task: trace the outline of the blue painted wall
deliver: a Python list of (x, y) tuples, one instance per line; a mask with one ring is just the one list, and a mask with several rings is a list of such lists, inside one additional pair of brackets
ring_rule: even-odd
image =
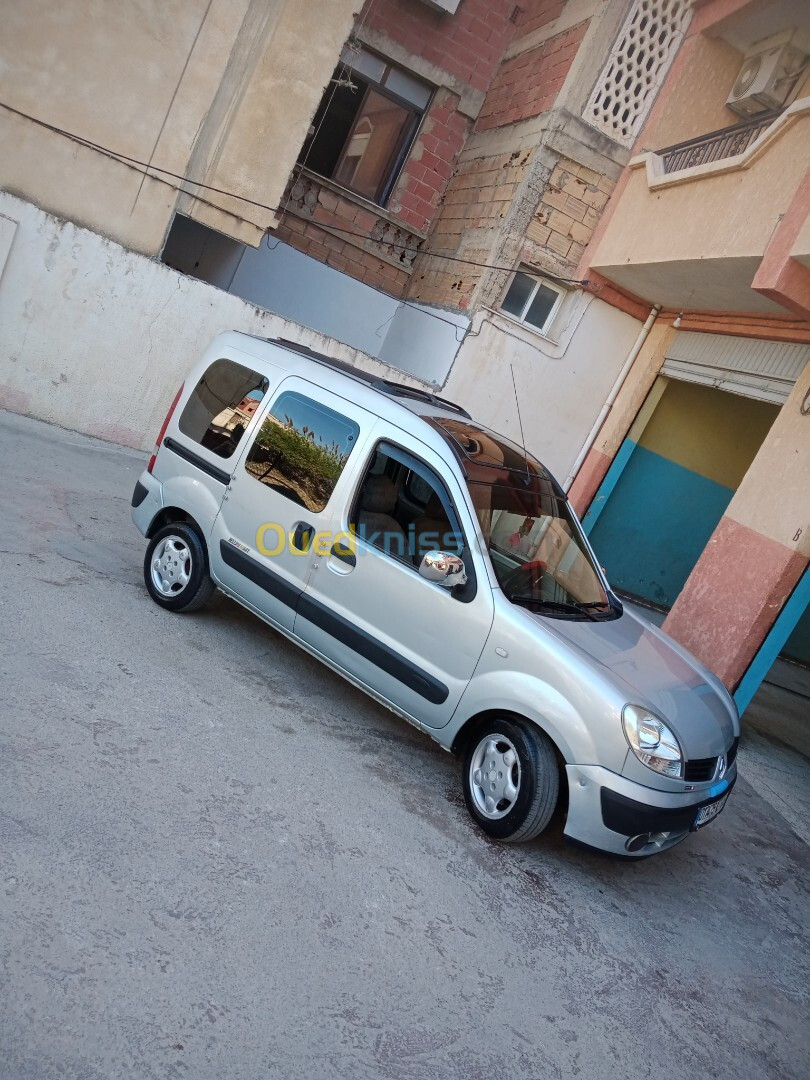
[(782, 651), (782, 655), (810, 666), (810, 607), (808, 607), (800, 618), (795, 628), (788, 639)]
[(589, 538), (601, 563), (605, 566), (611, 585), (667, 607), (673, 604), (730, 501), (735, 491), (637, 444), (589, 533)]
[(779, 411), (777, 406), (700, 385), (660, 377), (612, 463), (583, 523), (613, 586), (663, 606), (671, 607), (721, 518)]

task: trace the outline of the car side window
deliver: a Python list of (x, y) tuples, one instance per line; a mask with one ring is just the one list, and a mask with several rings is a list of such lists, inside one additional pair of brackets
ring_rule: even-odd
[(460, 554), (464, 549), (464, 538), (454, 512), (452, 522), (448, 509), (453, 510), (442, 481), (427, 466), (414, 461), (405, 453), (399, 455), (395, 448), (383, 443), (375, 452), (360, 485), (351, 516), (351, 524), (361, 539), (407, 565), (418, 568), (427, 551), (442, 550)]
[(325, 508), (358, 438), (360, 428), (354, 421), (323, 405), (298, 393), (288, 391), (281, 394), (273, 404), (259, 428), (245, 462), (246, 471), (257, 481), (313, 512), (320, 512)]
[(219, 359), (208, 367), (189, 397), (178, 422), (179, 429), (185, 435), (223, 459), (231, 457), (242, 438), (268, 388), (268, 381), (262, 375), (228, 359)]

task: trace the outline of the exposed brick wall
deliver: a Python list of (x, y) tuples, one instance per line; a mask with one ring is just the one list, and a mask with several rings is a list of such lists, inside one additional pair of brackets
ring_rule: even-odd
[[(285, 218), (277, 235), (316, 258), (394, 296), (464, 310), (474, 303), (497, 303), (504, 276), (480, 264), (521, 260), (539, 270), (571, 277), (612, 189), (612, 181), (568, 159), (533, 169), (536, 135), (515, 136), (511, 149), (505, 127), (552, 109), (589, 25), (586, 20), (498, 64), (514, 33), (519, 41), (560, 16), (566, 0), (527, 0), (513, 24), (514, 0), (464, 0), (455, 16), (442, 15), (416, 0), (372, 0), (360, 14), (354, 32), (374, 31), (378, 49), (386, 38), (447, 73), (447, 84), (438, 88), (386, 208), (378, 211), (369, 203), (309, 176), (306, 200), (297, 204), (306, 221)], [(460, 112), (459, 81), (486, 94), (472, 145), (465, 150), (473, 121)], [(401, 255), (401, 245), (422, 252), (415, 258)]]
[[(429, 304), (467, 309), (474, 304), (498, 304), (508, 275), (492, 267), (522, 262), (539, 272), (571, 278), (614, 186), (611, 179), (573, 160), (556, 158), (533, 145), (538, 137), (525, 127), (510, 127), (553, 109), (589, 26), (589, 19), (566, 29), (535, 45), (540, 31), (564, 12), (565, 0), (531, 0), (518, 17), (516, 35), (509, 51), (515, 54), (502, 62), (487, 94), (472, 140), (461, 154), (428, 239), (415, 263), (406, 296)], [(472, 261), (442, 262), (439, 254)], [(501, 152), (511, 141), (515, 149), (508, 153)]]
[(375, 208), (361, 205), (315, 180), (310, 181), (303, 177), (287, 196), (289, 210), (273, 235), (298, 250), (367, 284), (397, 297), (403, 295), (410, 277), (412, 256), (402, 251), (403, 247), (412, 248), (421, 240), (408, 231), (398, 229), (383, 212), (377, 213)]
[[(459, 111), (458, 81), (480, 92), (485, 92), (516, 26), (510, 19), (515, 7), (514, 0), (464, 0), (455, 16), (444, 15), (415, 0), (368, 0), (356, 21), (354, 34), (372, 29), (447, 74), (447, 84), (438, 87), (386, 207), (385, 221), (393, 217), (409, 237), (411, 229), (422, 235), (411, 239), (414, 245), (430, 230), (444, 198), (446, 187), (472, 126), (472, 120)], [(401, 295), (409, 279), (410, 265), (404, 271), (390, 264), (397, 261), (393, 251), (390, 259), (381, 261), (373, 253), (377, 245), (344, 233), (332, 236), (317, 225), (370, 233), (379, 219), (364, 201), (348, 193), (341, 197), (321, 192), (311, 220), (305, 225), (286, 216), (277, 234), (300, 250), (394, 295)]]
[(501, 66), (487, 95), (477, 122), (477, 130), (487, 130), (542, 114), (552, 107), (562, 87), (589, 24), (587, 20), (549, 39), (540, 45), (505, 61)]
[(464, 0), (454, 16), (443, 14), (415, 0), (367, 0), (358, 20), (359, 25), (381, 31), (405, 48), (481, 91), (486, 90), (515, 29), (510, 17), (516, 6), (514, 0)]
[(435, 96), (388, 204), (388, 211), (414, 229), (425, 232), (429, 229), (459, 154), (463, 147), (472, 124), (456, 110), (458, 98), (447, 90), (439, 90)]
[(525, 0), (521, 5), (522, 9), (516, 22), (516, 37), (527, 35), (539, 29), (558, 17), (562, 12), (565, 6), (566, 0)]
[[(449, 186), (446, 199), (427, 246), (430, 252), (448, 254), (486, 264), (493, 262), (494, 242), (512, 206), (533, 196), (521, 186), (534, 153), (527, 149), (507, 154), (462, 160)], [(572, 277), (615, 185), (614, 180), (574, 161), (561, 157), (553, 168), (518, 250), (520, 261), (538, 271)], [(476, 289), (486, 277), (484, 295), (502, 279), (484, 267), (419, 256), (416, 260), (407, 295), (422, 302), (468, 309)], [(493, 295), (484, 303), (497, 303)]]
[[(464, 0), (454, 16), (445, 15), (415, 0), (368, 0), (362, 11), (356, 26), (379, 31), (402, 47), (479, 91), (485, 91), (498, 67), (503, 51), (515, 30), (511, 17), (515, 7), (513, 0)], [(473, 122), (458, 111), (459, 98), (446, 87), (439, 87), (387, 206), (389, 211), (408, 225), (420, 231), (427, 231), (432, 223), (459, 154)]]
[(573, 161), (561, 158), (552, 172), (538, 208), (527, 229), (527, 238), (530, 242), (526, 252), (527, 261), (542, 264), (541, 252), (546, 251), (559, 259), (563, 259), (575, 266), (579, 261), (615, 185), (611, 179)]
[[(532, 149), (527, 149), (461, 160), (448, 187), (440, 215), (431, 234), (428, 247), (431, 252), (452, 255), (484, 263), (490, 260), (492, 239), (504, 220), (517, 194), (532, 156)], [(465, 263), (444, 262), (439, 258), (420, 258), (416, 261), (408, 295), (419, 301), (466, 309), (475, 288), (484, 272), (483, 268)]]

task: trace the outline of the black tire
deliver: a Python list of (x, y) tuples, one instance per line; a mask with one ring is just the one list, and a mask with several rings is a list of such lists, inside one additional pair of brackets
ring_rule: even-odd
[[(526, 720), (505, 717), (495, 719), (478, 726), (467, 741), (462, 764), (462, 782), (465, 800), (469, 813), (485, 833), (494, 839), (506, 842), (526, 842), (539, 835), (548, 825), (557, 804), (560, 786), (559, 768), (554, 748), (548, 737), (534, 725)], [(472, 768), (488, 740), (494, 740), (497, 753), (508, 752), (508, 744), (516, 752), (517, 762), (507, 766), (511, 771), (512, 784), (518, 791), (509, 807), (510, 799), (506, 796), (490, 811), (503, 815), (498, 817), (487, 816), (481, 802), (487, 792), (485, 785), (475, 783), (474, 775), (500, 777), (503, 771), (488, 773)], [(485, 756), (484, 769), (490, 766)]]
[[(144, 562), (144, 580), (150, 596), (160, 607), (173, 612), (191, 612), (199, 609), (208, 601), (216, 588), (209, 575), (208, 557), (204, 542), (196, 529), (185, 523), (176, 523), (161, 527), (149, 541)], [(160, 559), (167, 570), (164, 576), (157, 568)], [(161, 591), (154, 577), (164, 582), (166, 591)], [(174, 541), (174, 551), (164, 546), (167, 541)]]

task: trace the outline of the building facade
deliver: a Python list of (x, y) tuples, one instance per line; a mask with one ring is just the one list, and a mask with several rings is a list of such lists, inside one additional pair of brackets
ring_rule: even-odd
[(292, 338), (386, 376), (441, 390), (491, 426), (527, 444), (566, 483), (616, 587), (670, 612), (666, 628), (711, 665), (743, 701), (774, 650), (807, 659), (807, 617), (799, 618), (807, 580), (810, 309), (808, 191), (810, 10), (799, 0), (376, 0), (300, 5), (287, 0), (184, 0), (178, 5), (103, 6), (34, 0), (5, 13), (0, 77), (0, 404), (134, 446), (147, 447), (191, 357), (215, 331), (230, 328)]
[(358, 15), (290, 173), (275, 229), (255, 250), (177, 214), (162, 256), (167, 263), (331, 336), (458, 398), (494, 426), (518, 438), (522, 425), (529, 447), (565, 476), (638, 332), (634, 314), (578, 287), (577, 267), (630, 153), (630, 135), (647, 112), (682, 39), (688, 3), (666, 0), (639, 32), (656, 45), (654, 63), (632, 86), (626, 120), (600, 128), (588, 122), (590, 103), (625, 24), (643, 21), (631, 0), (534, 0), (521, 6), (465, 0), (451, 12), (420, 0), (369, 0)]
[(669, 611), (664, 628), (717, 672), (744, 707), (777, 654), (810, 664), (810, 617), (807, 612), (810, 539), (810, 10), (804, 4), (709, 0), (695, 7), (682, 45), (579, 269), (598, 287), (616, 290), (612, 301), (654, 310), (642, 342), (594, 439), (586, 446), (571, 495), (616, 585)]

